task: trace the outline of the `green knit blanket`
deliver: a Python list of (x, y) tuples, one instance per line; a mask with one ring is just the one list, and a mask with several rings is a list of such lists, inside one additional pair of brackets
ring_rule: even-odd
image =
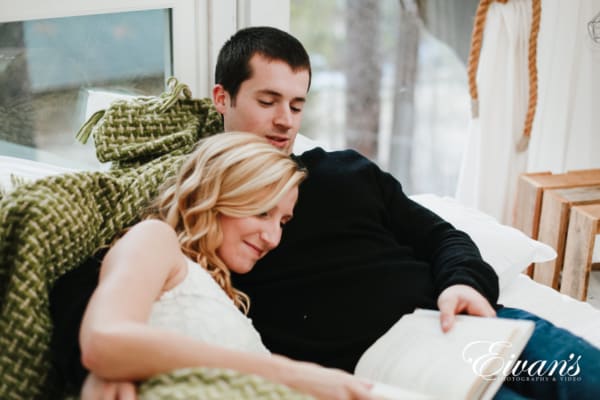
[[(109, 244), (118, 233), (138, 220), (140, 212), (157, 193), (162, 182), (177, 171), (186, 155), (200, 138), (222, 130), (221, 118), (208, 99), (194, 99), (185, 85), (170, 80), (171, 89), (160, 96), (116, 101), (106, 110), (95, 113), (77, 134), (82, 142), (93, 136), (99, 161), (112, 163), (109, 172), (81, 172), (49, 177), (20, 186), (0, 199), (0, 361), (0, 399), (52, 398), (61, 396), (50, 361), (49, 348), (52, 326), (49, 311), (49, 292), (58, 277), (79, 265), (100, 247)], [(177, 397), (187, 379), (195, 391), (215, 394), (204, 398), (254, 398), (259, 381), (273, 385), (254, 377), (235, 374), (237, 385), (228, 385), (232, 375), (215, 370), (198, 369), (186, 372), (184, 380), (181, 374), (167, 374), (142, 386), (149, 393), (147, 398), (195, 398), (186, 396)], [(240, 382), (246, 382), (252, 396), (236, 395)], [(284, 387), (285, 396), (272, 398), (295, 398), (295, 393)], [(171, 391), (169, 382), (178, 382)], [(198, 382), (203, 382), (202, 390), (198, 389)]]
[(140, 400), (254, 400), (315, 400), (312, 396), (301, 394), (292, 390), (286, 386), (270, 382), (256, 375), (243, 374), (236, 371), (224, 369), (193, 368), (177, 370), (167, 374), (162, 374), (146, 381), (140, 385), (138, 392)]

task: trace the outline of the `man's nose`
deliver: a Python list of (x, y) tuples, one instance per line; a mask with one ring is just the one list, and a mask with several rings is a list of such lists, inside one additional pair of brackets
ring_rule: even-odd
[(282, 106), (277, 109), (277, 113), (275, 117), (274, 122), (276, 125), (284, 128), (287, 129), (291, 128), (292, 126), (293, 117), (290, 109), (286, 106)]

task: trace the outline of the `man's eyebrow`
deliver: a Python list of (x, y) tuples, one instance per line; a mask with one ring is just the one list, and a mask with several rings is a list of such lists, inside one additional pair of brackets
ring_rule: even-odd
[[(279, 98), (284, 96), (282, 94), (276, 91), (268, 89), (261, 89), (263, 90), (258, 90), (256, 93), (259, 95), (267, 95), (277, 97)], [(298, 102), (302, 102), (302, 103), (306, 102), (306, 98), (304, 97), (295, 97), (292, 101)]]

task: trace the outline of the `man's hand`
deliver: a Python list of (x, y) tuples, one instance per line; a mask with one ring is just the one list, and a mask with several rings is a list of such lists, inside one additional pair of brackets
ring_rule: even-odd
[(442, 331), (447, 333), (452, 327), (455, 320), (455, 315), (464, 312), (470, 315), (489, 317), (493, 317), (497, 314), (486, 298), (470, 286), (460, 284), (448, 287), (438, 296), (437, 304), (440, 311), (440, 319)]
[(81, 394), (81, 400), (137, 400), (135, 385), (131, 382), (119, 381), (107, 381), (102, 379), (91, 373), (87, 377), (82, 387)]

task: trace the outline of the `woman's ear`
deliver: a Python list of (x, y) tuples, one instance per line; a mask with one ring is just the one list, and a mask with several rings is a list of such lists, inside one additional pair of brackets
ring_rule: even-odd
[(229, 95), (221, 84), (216, 84), (213, 88), (212, 92), (213, 102), (215, 107), (220, 114), (224, 114), (227, 108), (229, 101)]

